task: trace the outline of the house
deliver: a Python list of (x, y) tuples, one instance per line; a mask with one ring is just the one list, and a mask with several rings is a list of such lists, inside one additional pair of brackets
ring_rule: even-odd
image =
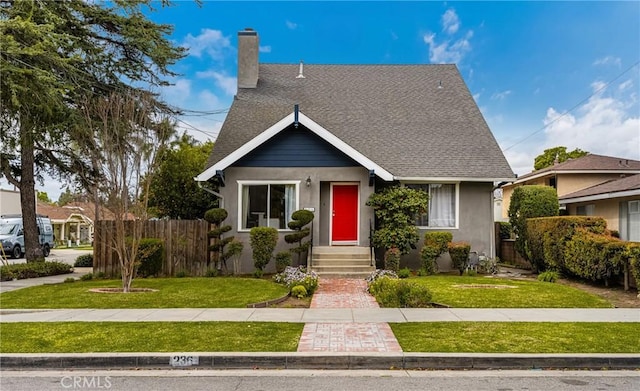
[[(640, 173), (640, 161), (593, 154), (589, 154), (582, 157), (565, 161), (546, 168), (534, 171), (518, 178), (513, 182), (503, 186), (503, 195), (502, 214), (504, 218), (508, 217), (508, 212), (511, 195), (516, 187), (524, 185), (544, 185), (554, 187), (560, 199), (570, 194), (628, 176)], [(569, 214), (587, 214), (581, 212), (568, 210)], [(610, 228), (614, 222), (610, 221)]]
[(38, 213), (50, 217), (53, 226), (54, 236), (57, 244), (65, 245), (71, 245), (90, 244), (93, 238), (95, 215), (92, 203), (72, 203), (62, 206), (53, 205), (38, 201), (37, 206)]
[[(513, 179), (514, 175), (455, 65), (347, 65), (259, 64), (258, 59), (258, 34), (248, 29), (238, 33), (238, 90), (205, 169), (195, 180), (217, 182), (221, 206), (230, 213), (225, 223), (233, 227), (231, 234), (246, 243), (240, 266), (245, 273), (253, 270), (248, 230), (257, 226), (276, 227), (284, 236), (292, 212), (301, 208), (313, 211), (313, 254), (346, 251), (369, 253), (371, 229), (374, 225), (374, 212), (366, 203), (370, 195), (384, 186), (398, 184), (425, 189), (430, 194), (429, 213), (416, 219), (422, 234), (427, 230), (452, 231), (454, 240), (469, 241), (473, 251), (494, 255), (493, 224), (493, 192), (495, 183)], [(417, 251), (403, 260), (403, 266), (420, 267)], [(281, 239), (276, 251), (291, 247)], [(349, 257), (335, 256), (334, 263)], [(318, 263), (311, 264), (318, 271)]]
[(559, 198), (560, 205), (565, 207), (569, 215), (578, 215), (599, 216), (605, 218), (609, 229), (618, 231), (622, 240), (640, 242), (640, 174), (637, 174), (612, 180), (564, 195)]

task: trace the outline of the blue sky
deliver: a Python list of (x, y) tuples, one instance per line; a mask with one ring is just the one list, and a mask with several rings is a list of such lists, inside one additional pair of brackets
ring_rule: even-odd
[[(174, 25), (173, 42), (189, 48), (190, 55), (172, 68), (182, 75), (171, 81), (176, 84), (161, 91), (169, 103), (184, 109), (209, 112), (229, 109), (235, 92), (237, 60), (237, 32), (247, 27), (255, 28), (260, 38), (260, 63), (285, 63), (388, 64), (456, 63), (460, 71), (514, 172), (521, 175), (532, 170), (534, 157), (546, 148), (563, 145), (596, 153), (640, 160), (640, 2), (267, 2), (236, 2), (204, 1), (200, 8), (191, 1), (175, 1), (173, 7), (158, 9), (149, 16), (155, 21)], [(179, 125), (200, 140), (215, 139), (224, 118), (223, 114), (182, 116)], [(60, 191), (46, 185), (45, 189), (54, 200)]]

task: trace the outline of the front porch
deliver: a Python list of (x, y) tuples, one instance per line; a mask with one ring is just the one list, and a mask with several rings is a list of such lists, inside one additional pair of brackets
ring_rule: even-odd
[(336, 277), (367, 278), (375, 269), (375, 262), (374, 255), (369, 247), (347, 246), (314, 246), (312, 250), (310, 262), (310, 269), (315, 272), (321, 277)]

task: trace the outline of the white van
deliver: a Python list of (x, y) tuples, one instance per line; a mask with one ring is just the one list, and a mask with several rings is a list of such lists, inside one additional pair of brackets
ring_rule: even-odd
[[(17, 259), (22, 257), (25, 251), (24, 244), (24, 235), (22, 215), (2, 215), (0, 218), (0, 241), (6, 255)], [(38, 215), (36, 218), (39, 236), (39, 242), (42, 247), (43, 255), (47, 257), (54, 245), (53, 232), (51, 221), (48, 216)]]

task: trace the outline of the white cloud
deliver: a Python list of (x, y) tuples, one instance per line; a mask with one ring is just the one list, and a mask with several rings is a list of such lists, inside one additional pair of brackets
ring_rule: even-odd
[(621, 60), (619, 57), (609, 56), (604, 56), (606, 57), (599, 58), (594, 61), (593, 65), (615, 65), (619, 67), (621, 66)]
[(214, 110), (219, 108), (220, 101), (216, 95), (208, 90), (206, 89), (201, 91), (198, 95), (200, 106), (205, 108), (205, 110)]
[[(638, 115), (637, 104), (633, 110), (633, 102), (628, 102), (628, 98), (619, 98), (604, 95), (604, 90), (593, 96), (584, 104), (577, 109), (576, 114), (570, 113), (563, 116), (553, 106), (548, 109), (543, 124), (548, 125), (545, 131), (546, 141), (543, 149), (554, 146), (561, 145), (567, 146), (569, 149), (578, 148), (594, 153), (625, 158), (640, 159), (640, 115)], [(592, 85), (598, 86), (599, 82)]]
[(443, 27), (443, 31), (449, 34), (454, 34), (458, 31), (460, 24), (459, 19), (454, 9), (448, 9), (442, 16), (441, 20)]
[(503, 100), (513, 92), (510, 90), (504, 90), (506, 91), (498, 92), (492, 94), (491, 99), (494, 100)]
[(173, 85), (164, 87), (162, 89), (162, 95), (165, 100), (171, 104), (180, 106), (190, 97), (191, 91), (191, 81), (188, 79), (179, 79), (175, 81), (174, 80)]
[(216, 86), (223, 90), (227, 95), (235, 95), (237, 91), (237, 78), (225, 74), (217, 71), (211, 71), (197, 72), (196, 75), (199, 78), (213, 79)]
[(287, 20), (286, 21), (285, 23), (288, 29), (289, 28), (291, 30), (295, 30), (297, 28), (298, 24), (291, 21)]
[(619, 85), (618, 88), (621, 91), (627, 90), (629, 88), (633, 86), (633, 81), (629, 79)]
[(183, 46), (189, 49), (189, 53), (194, 56), (200, 58), (204, 52), (216, 60), (222, 60), (228, 53), (232, 49), (229, 37), (224, 35), (220, 30), (202, 29), (199, 35), (195, 36), (189, 34), (184, 38)]
[(471, 49), (470, 39), (473, 37), (473, 31), (469, 30), (463, 33), (460, 29), (461, 23), (457, 14), (454, 9), (448, 9), (441, 17), (442, 31), (447, 35), (443, 38), (438, 38), (435, 33), (429, 32), (423, 35), (423, 40), (429, 47), (429, 58), (431, 63), (459, 63), (463, 58)]
[(259, 46), (259, 52), (262, 53), (269, 53), (273, 50), (272, 49), (270, 45), (265, 45), (267, 46)]

